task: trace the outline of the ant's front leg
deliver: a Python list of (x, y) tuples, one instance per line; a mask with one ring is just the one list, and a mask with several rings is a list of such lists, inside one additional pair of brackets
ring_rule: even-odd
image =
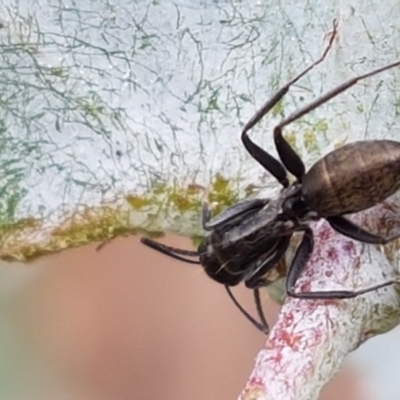
[[(316, 66), (324, 60), (332, 45), (337, 32), (337, 20), (333, 21), (333, 31), (331, 35), (330, 40), (324, 52), (320, 58), (306, 68), (294, 78), (281, 87), (256, 113), (244, 127), (241, 136), (242, 141), (245, 147), (250, 154), (286, 188), (289, 184), (286, 171), (280, 162), (252, 141), (247, 132), (259, 122), (284, 96), (289, 90), (289, 88)], [(305, 169), (301, 159), (290, 146), (284, 148), (285, 154), (285, 159), (290, 160), (290, 165), (294, 168), (288, 168), (284, 161), (286, 168), (297, 177), (303, 175)]]
[(199, 255), (197, 251), (193, 251), (181, 249), (170, 246), (168, 246), (148, 238), (142, 237), (140, 239), (141, 243), (152, 249), (157, 251), (170, 257), (178, 260), (193, 264), (201, 264), (198, 260), (189, 259), (182, 256), (194, 257), (198, 257)]

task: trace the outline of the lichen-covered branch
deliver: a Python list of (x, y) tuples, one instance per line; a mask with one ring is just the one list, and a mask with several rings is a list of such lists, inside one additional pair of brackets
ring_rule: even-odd
[[(400, 324), (400, 287), (393, 285), (352, 299), (342, 300), (307, 300), (288, 298), (282, 308), (278, 320), (273, 329), (264, 348), (258, 354), (255, 367), (241, 396), (240, 400), (310, 400), (317, 399), (321, 389), (341, 367), (346, 356), (369, 338), (387, 331)], [(329, 290), (355, 290), (372, 286), (387, 280), (398, 279), (399, 273), (399, 243), (396, 241), (381, 248), (356, 242), (337, 233), (325, 222), (320, 222), (315, 225), (315, 249), (304, 274), (297, 284), (296, 291)], [(364, 213), (357, 219), (374, 232), (386, 233), (400, 228), (400, 207), (392, 203), (386, 203)]]
[[(193, 237), (199, 234), (198, 204), (204, 193), (187, 194), (190, 188), (201, 187), (208, 189), (222, 179), (229, 189), (216, 200), (220, 209), (251, 194), (270, 195), (276, 184), (245, 152), (239, 139), (240, 130), (271, 92), (298, 72), (299, 68), (319, 55), (334, 18), (340, 18), (338, 40), (326, 61), (302, 80), (252, 133), (257, 143), (274, 153), (271, 131), (274, 123), (307, 101), (353, 74), (376, 66), (376, 53), (381, 64), (392, 61), (396, 54), (395, 37), (399, 30), (392, 0), (382, 6), (377, 0), (357, 1), (314, 7), (312, 3), (284, 2), (202, 2), (196, 5), (176, 2), (103, 1), (94, 7), (92, 2), (79, 2), (26, 0), (18, 2), (3, 0), (0, 8), (0, 258), (27, 260), (35, 256), (90, 242), (106, 240), (116, 235), (148, 230), (154, 233), (167, 230)], [(286, 129), (285, 136), (308, 163), (347, 141), (363, 138), (395, 135), (398, 107), (399, 75), (394, 71), (352, 90), (350, 94), (317, 110)]]

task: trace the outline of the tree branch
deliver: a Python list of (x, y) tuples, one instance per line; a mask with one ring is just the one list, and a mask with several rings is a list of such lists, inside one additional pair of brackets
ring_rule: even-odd
[[(317, 399), (323, 385), (329, 381), (342, 365), (346, 356), (369, 338), (391, 329), (400, 323), (399, 293), (393, 285), (352, 299), (342, 300), (309, 300), (288, 298), (282, 308), (278, 319), (264, 347), (257, 356), (256, 364), (239, 399), (288, 400)], [(296, 284), (296, 292), (305, 291), (345, 289), (354, 290), (371, 286), (390, 279), (395, 279), (398, 271), (398, 242), (391, 243), (384, 248), (360, 243), (347, 238), (334, 231), (324, 220), (315, 224), (315, 249), (303, 275)], [(392, 203), (384, 203), (364, 213), (356, 220), (372, 231), (394, 230), (395, 226), (399, 227), (400, 208)]]

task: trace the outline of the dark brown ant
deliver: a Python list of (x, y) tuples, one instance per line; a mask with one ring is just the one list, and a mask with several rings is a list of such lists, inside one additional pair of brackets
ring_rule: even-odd
[[(400, 237), (400, 233), (386, 237), (370, 233), (342, 216), (367, 209), (383, 201), (400, 188), (400, 143), (388, 140), (361, 141), (349, 144), (333, 151), (318, 161), (306, 172), (304, 163), (281, 133), (284, 127), (342, 93), (360, 81), (400, 65), (398, 61), (348, 80), (287, 117), (274, 128), (274, 141), (281, 162), (261, 148), (249, 138), (248, 133), (284, 96), (295, 83), (323, 60), (331, 47), (336, 33), (337, 25), (334, 21), (334, 29), (327, 47), (320, 58), (283, 86), (269, 99), (244, 127), (241, 136), (243, 144), (252, 157), (277, 179), (283, 187), (277, 199), (255, 199), (236, 204), (212, 219), (207, 204), (203, 208), (203, 228), (211, 232), (199, 246), (197, 252), (189, 252), (164, 246), (149, 239), (142, 239), (143, 243), (175, 258), (182, 254), (199, 257), (199, 261), (209, 276), (229, 288), (243, 281), (247, 287), (255, 290), (269, 284), (268, 273), (284, 258), (294, 232), (303, 232), (303, 236), (287, 272), (286, 291), (289, 296), (306, 299), (342, 299), (351, 298), (399, 282), (395, 280), (389, 280), (361, 290), (340, 290), (296, 293), (293, 289), (313, 250), (314, 242), (310, 222), (325, 218), (333, 229), (350, 238), (369, 244), (385, 244)], [(242, 312), (260, 329), (267, 333), (268, 326), (258, 304), (258, 313), (262, 321), (261, 326), (239, 306)], [(288, 181), (287, 170), (296, 178), (292, 184)]]

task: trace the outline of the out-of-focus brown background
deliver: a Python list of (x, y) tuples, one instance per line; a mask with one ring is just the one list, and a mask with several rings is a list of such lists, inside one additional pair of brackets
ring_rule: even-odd
[[(168, 400), (228, 400), (237, 398), (253, 366), (254, 358), (266, 338), (249, 324), (229, 300), (223, 287), (208, 279), (200, 267), (173, 260), (141, 245), (135, 237), (114, 240), (97, 253), (95, 245), (67, 251), (57, 255), (47, 257), (27, 266), (9, 265), (1, 268), (2, 280), (0, 290), (2, 327), (0, 335), (0, 400), (88, 399), (143, 400), (159, 399)], [(346, 367), (323, 392), (322, 400), (342, 398), (349, 400), (361, 400), (357, 372)], [(235, 292), (246, 307), (253, 311), (252, 292), (240, 287)], [(190, 248), (190, 241), (169, 236), (162, 241), (184, 248)], [(267, 318), (272, 324), (279, 308), (266, 300)]]

